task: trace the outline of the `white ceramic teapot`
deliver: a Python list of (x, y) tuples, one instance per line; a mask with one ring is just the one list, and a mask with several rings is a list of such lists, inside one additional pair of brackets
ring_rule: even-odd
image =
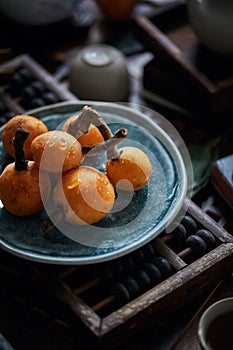
[(26, 25), (43, 25), (55, 23), (68, 18), (71, 14), (75, 4), (77, 3), (77, 0), (0, 0), (0, 11), (10, 19)]
[(189, 20), (191, 25), (199, 39), (202, 44), (209, 49), (221, 54), (228, 54), (233, 55), (233, 0), (187, 0), (187, 7)]

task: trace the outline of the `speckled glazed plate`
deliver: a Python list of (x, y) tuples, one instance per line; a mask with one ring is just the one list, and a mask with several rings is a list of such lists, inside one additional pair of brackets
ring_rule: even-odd
[[(60, 264), (88, 264), (101, 262), (119, 257), (132, 251), (149, 242), (165, 229), (170, 222), (176, 217), (181, 209), (187, 192), (187, 183), (185, 167), (180, 153), (175, 144), (165, 131), (151, 118), (135, 108), (126, 104), (102, 103), (87, 101), (75, 102), (65, 102), (31, 111), (27, 113), (42, 119), (49, 129), (61, 128), (62, 124), (68, 117), (81, 111), (84, 105), (88, 105), (96, 109), (114, 132), (121, 127), (127, 127), (129, 136), (121, 143), (121, 146), (128, 145), (141, 148), (149, 157), (153, 168), (151, 179), (145, 187), (130, 196), (119, 192), (117, 204), (105, 218), (96, 224), (83, 226), (64, 224), (66, 225), (52, 228), (48, 233), (43, 231), (44, 223), (48, 218), (47, 210), (43, 209), (40, 213), (26, 217), (17, 217), (6, 211), (1, 204), (0, 209), (0, 241), (2, 248), (20, 257), (41, 262)], [(105, 171), (106, 154), (95, 157), (88, 157), (87, 164)], [(0, 147), (1, 173), (8, 162), (12, 161), (6, 153), (1, 142)]]

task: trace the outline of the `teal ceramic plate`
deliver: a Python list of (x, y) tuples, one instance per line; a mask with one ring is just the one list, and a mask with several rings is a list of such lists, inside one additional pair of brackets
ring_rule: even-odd
[[(43, 224), (48, 218), (47, 210), (43, 210), (38, 214), (26, 217), (17, 217), (7, 212), (1, 204), (0, 211), (0, 241), (3, 248), (18, 256), (28, 259), (47, 263), (66, 264), (88, 264), (110, 260), (128, 253), (149, 242), (165, 229), (170, 222), (174, 219), (181, 209), (187, 192), (187, 182), (185, 168), (182, 158), (175, 144), (165, 131), (153, 120), (138, 109), (134, 109), (130, 105), (107, 103), (99, 103), (88, 101), (81, 102), (65, 102), (31, 111), (27, 113), (42, 119), (49, 129), (60, 128), (63, 122), (70, 116), (80, 111), (84, 105), (88, 105), (96, 109), (108, 124), (113, 133), (121, 127), (127, 127), (129, 136), (121, 143), (121, 146), (128, 145), (141, 148), (149, 157), (153, 168), (153, 172), (149, 183), (141, 190), (130, 195), (118, 192), (118, 200), (112, 212), (95, 225), (77, 226), (66, 224), (55, 227), (48, 232), (43, 232)], [(84, 162), (105, 171), (105, 153), (95, 158), (90, 157)], [(6, 164), (12, 161), (6, 153), (1, 142), (0, 147), (1, 173)]]

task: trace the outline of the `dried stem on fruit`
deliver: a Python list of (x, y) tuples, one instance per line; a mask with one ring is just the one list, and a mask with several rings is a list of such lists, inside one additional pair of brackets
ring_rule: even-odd
[(80, 114), (71, 122), (67, 131), (73, 136), (76, 138), (80, 137), (82, 134), (87, 133), (88, 130), (91, 124), (92, 124), (98, 128), (98, 129), (101, 133), (105, 141), (112, 137), (112, 133), (110, 129), (106, 124), (102, 117), (99, 115), (97, 111), (92, 108), (88, 106), (84, 106)]
[(97, 127), (101, 133), (105, 142), (102, 143), (95, 146), (93, 151), (93, 147), (83, 147), (83, 153), (85, 154), (92, 150), (90, 155), (93, 156), (101, 153), (102, 152), (107, 151), (107, 159), (119, 159), (121, 152), (116, 148), (117, 144), (121, 142), (128, 134), (127, 129), (124, 128), (120, 129), (113, 135), (110, 129), (106, 123), (96, 110), (88, 106), (84, 106), (80, 114), (75, 118), (73, 122), (71, 122), (67, 131), (76, 138), (87, 132), (91, 124)]
[(120, 143), (124, 139), (126, 138), (128, 133), (127, 129), (123, 128), (121, 128), (110, 138), (104, 142), (101, 143), (94, 146), (86, 146), (82, 147), (82, 151), (85, 155), (94, 156), (95, 156), (106, 151), (108, 153), (108, 157), (112, 159), (114, 159), (119, 158), (120, 154), (119, 150), (115, 146)]

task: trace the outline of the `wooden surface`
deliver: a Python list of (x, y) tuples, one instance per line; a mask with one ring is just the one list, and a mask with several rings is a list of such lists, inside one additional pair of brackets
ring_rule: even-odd
[(228, 278), (224, 280), (219, 282), (212, 291), (187, 325), (177, 340), (172, 347), (171, 350), (201, 350), (201, 348), (197, 334), (198, 325), (200, 318), (203, 313), (210, 305), (219, 300), (228, 297), (232, 297), (233, 293), (233, 276), (229, 276)]

